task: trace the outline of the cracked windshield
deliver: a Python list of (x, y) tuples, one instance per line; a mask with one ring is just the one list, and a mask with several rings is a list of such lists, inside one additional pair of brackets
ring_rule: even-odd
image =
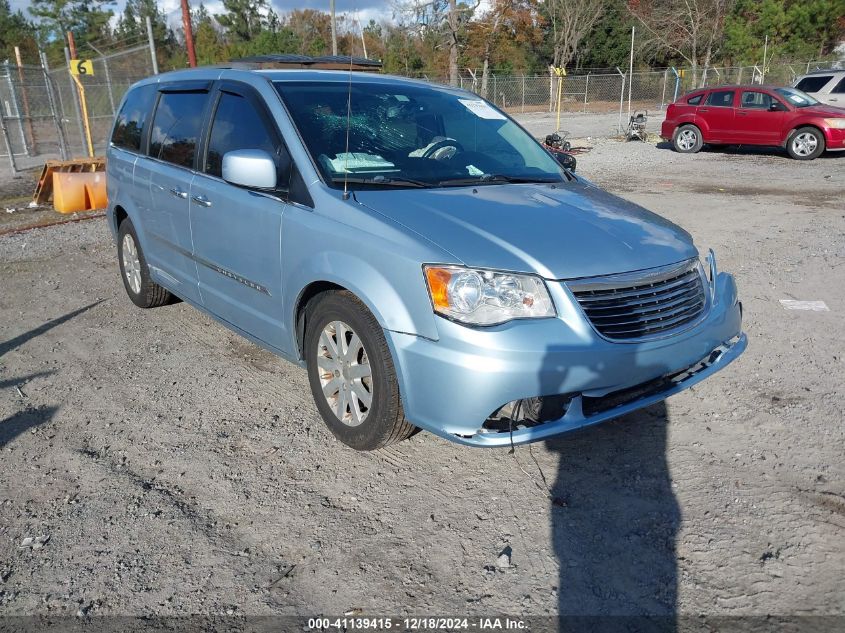
[(276, 82), (276, 88), (282, 97), (312, 156), (327, 182), (338, 188), (345, 183), (375, 187), (439, 187), (510, 182), (561, 182), (565, 177), (562, 168), (539, 144), (504, 114), (476, 96), (432, 87), (369, 82), (349, 85), (345, 82)]

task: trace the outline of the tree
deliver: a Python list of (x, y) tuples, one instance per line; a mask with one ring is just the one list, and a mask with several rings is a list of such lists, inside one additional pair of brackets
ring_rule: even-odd
[(267, 0), (223, 0), (223, 6), (226, 12), (215, 16), (217, 20), (226, 30), (227, 35), (235, 42), (249, 41), (268, 26), (268, 15), (273, 13)]
[(7, 59), (14, 59), (14, 49), (17, 45), (28, 58), (37, 53), (35, 42), (35, 28), (26, 18), (21, 11), (12, 12), (9, 0), (0, 0), (0, 61)]
[(78, 48), (89, 42), (106, 39), (111, 36), (109, 21), (113, 15), (112, 9), (104, 9), (99, 7), (108, 7), (114, 4), (114, 0), (103, 0), (99, 2), (92, 0), (33, 0), (28, 10), (32, 15), (38, 18), (42, 33), (42, 39), (46, 40), (55, 39), (61, 41), (65, 40), (67, 31), (72, 31)]
[(552, 29), (553, 43), (553, 53), (552, 66), (557, 67), (565, 67), (574, 59), (586, 35), (590, 33), (593, 27), (604, 12), (606, 7), (606, 0), (547, 0), (546, 5)]
[(692, 67), (693, 83), (697, 84), (698, 70), (700, 66), (709, 67), (722, 40), (726, 19), (735, 4), (735, 0), (687, 0), (683, 3), (672, 0), (631, 0), (628, 5), (629, 11), (645, 29), (649, 43), (677, 55)]

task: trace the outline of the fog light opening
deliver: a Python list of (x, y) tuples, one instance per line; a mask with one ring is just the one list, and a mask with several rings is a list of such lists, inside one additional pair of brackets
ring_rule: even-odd
[(506, 433), (534, 427), (562, 418), (566, 413), (574, 396), (570, 394), (546, 396), (528, 398), (512, 401), (504, 405), (492, 413), (482, 426), (481, 432)]

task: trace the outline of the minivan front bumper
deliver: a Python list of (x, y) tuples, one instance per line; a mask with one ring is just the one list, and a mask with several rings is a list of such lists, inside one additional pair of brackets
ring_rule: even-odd
[[(413, 424), (451, 440), (468, 445), (490, 447), (532, 442), (592, 425), (658, 402), (703, 380), (740, 356), (748, 342), (741, 330), (741, 311), (733, 276), (720, 272), (711, 284), (712, 297), (705, 318), (688, 330), (662, 339), (637, 342), (611, 342), (601, 337), (590, 325), (563, 282), (547, 283), (558, 311), (557, 318), (515, 321), (492, 328), (470, 328), (436, 316), (439, 339), (435, 341), (403, 333), (385, 332), (395, 360), (406, 418)], [(573, 397), (563, 417), (533, 426), (500, 432), (483, 429), (485, 421), (503, 405), (521, 399), (565, 394)], [(604, 407), (584, 406), (588, 402), (610, 402)]]

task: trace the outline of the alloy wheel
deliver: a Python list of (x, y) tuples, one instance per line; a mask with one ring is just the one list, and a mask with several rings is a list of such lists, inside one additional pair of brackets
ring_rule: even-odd
[(809, 132), (804, 132), (795, 136), (792, 142), (792, 148), (795, 154), (802, 156), (809, 156), (818, 148), (818, 138), (813, 134)]
[(336, 320), (327, 324), (320, 336), (317, 346), (317, 364), (323, 395), (334, 414), (343, 424), (353, 427), (358, 426), (364, 422), (369, 414), (373, 396), (372, 370), (366, 351), (360, 338), (349, 325), (342, 321)]
[(695, 145), (697, 141), (697, 134), (693, 130), (689, 129), (684, 129), (679, 133), (678, 140), (678, 146), (682, 149), (686, 151), (692, 149)]
[(131, 235), (127, 233), (123, 238), (121, 252), (124, 272), (127, 282), (133, 293), (138, 294), (141, 288), (141, 267), (137, 248), (134, 240)]

